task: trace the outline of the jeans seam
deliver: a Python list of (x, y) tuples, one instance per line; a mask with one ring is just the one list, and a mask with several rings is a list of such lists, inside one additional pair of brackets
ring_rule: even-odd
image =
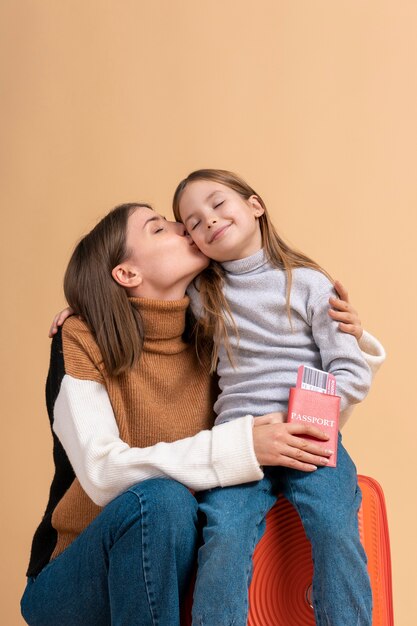
[[(314, 589), (313, 580), (317, 583), (317, 579), (314, 575), (315, 571), (315, 567), (314, 558), (313, 559), (313, 567), (312, 596), (312, 600), (314, 613), (316, 621), (318, 626), (322, 623), (319, 611), (319, 605), (317, 599), (317, 594), (314, 593)], [(288, 485), (291, 495), (291, 501), (299, 517), (302, 522), (303, 527), (305, 530), (305, 522), (308, 521), (308, 517), (304, 516), (304, 518), (301, 514), (297, 500), (297, 490), (294, 491), (292, 481), (288, 481), (290, 485)]]
[[(253, 536), (252, 547), (250, 555), (249, 563), (249, 567), (247, 570), (247, 579), (246, 610), (246, 617), (248, 617), (249, 611), (249, 583), (250, 585), (249, 576), (253, 568), (253, 558), (255, 549), (261, 538), (261, 537), (256, 541), (257, 537), (260, 535), (258, 530), (263, 521), (265, 524), (265, 531), (266, 529), (266, 516), (271, 507), (268, 506), (270, 505), (266, 502), (255, 528), (256, 532), (254, 532)], [(271, 492), (271, 485), (270, 484), (268, 488), (263, 489), (264, 494), (267, 494)]]
[(145, 505), (146, 501), (142, 494), (130, 489), (127, 491), (133, 494), (139, 501), (141, 515), (142, 551), (142, 558), (143, 576), (145, 583), (146, 593), (153, 626), (158, 626), (158, 618), (154, 611), (154, 604), (152, 600), (151, 582), (148, 578), (148, 568), (147, 566), (148, 560), (145, 553), (146, 543), (147, 519), (147, 514)]

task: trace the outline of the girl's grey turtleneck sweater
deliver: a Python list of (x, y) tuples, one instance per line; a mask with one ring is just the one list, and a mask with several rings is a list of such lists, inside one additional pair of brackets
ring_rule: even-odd
[[(273, 267), (267, 260), (264, 251), (260, 250), (250, 257), (221, 264), (225, 271), (224, 291), (239, 332), (239, 341), (232, 328), (228, 329), (235, 362), (235, 368), (230, 364), (224, 345), (220, 346), (217, 372), (219, 376), (220, 394), (214, 406), (217, 417), (216, 423), (226, 422), (247, 413), (256, 416), (272, 412), (287, 410), (289, 389), (296, 385), (298, 366), (302, 364), (327, 371), (335, 375), (337, 384), (337, 394), (341, 396), (341, 412), (364, 399), (369, 389), (371, 381), (371, 373), (354, 336), (339, 331), (338, 326), (328, 315), (329, 297), (336, 294), (331, 283), (321, 272), (307, 268), (297, 268), (292, 271), (291, 306), (292, 329), (288, 318), (286, 306), (286, 272)], [(189, 292), (193, 310), (197, 317), (202, 314), (198, 293), (194, 287)]]

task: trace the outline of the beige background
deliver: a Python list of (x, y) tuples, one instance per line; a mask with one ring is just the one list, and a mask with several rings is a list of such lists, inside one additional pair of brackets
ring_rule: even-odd
[(65, 304), (60, 283), (73, 244), (115, 203), (143, 199), (168, 215), (175, 183), (192, 169), (205, 166), (233, 169), (243, 175), (264, 196), (281, 233), (345, 283), (366, 327), (384, 342), (389, 356), (367, 400), (355, 412), (343, 435), (360, 471), (378, 479), (385, 490), (389, 514), (397, 626), (417, 624), (415, 459), (417, 430), (415, 416), (415, 298), (417, 95), (417, 3), (413, 0), (244, 0), (236, 1), (46, 0), (2, 0), (0, 4), (1, 122), (1, 264), (2, 278), (1, 371), (2, 397), (1, 479), (2, 483), (0, 622), (8, 626), (22, 624), (18, 607), (32, 534), (45, 507), (51, 474), (51, 441), (43, 397), (49, 350), (47, 331), (53, 314)]

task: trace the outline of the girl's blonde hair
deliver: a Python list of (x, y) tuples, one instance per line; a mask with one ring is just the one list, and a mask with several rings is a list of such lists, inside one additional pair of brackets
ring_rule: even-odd
[[(258, 218), (262, 237), (262, 242), (267, 258), (276, 268), (284, 270), (287, 274), (286, 305), (288, 317), (291, 325), (290, 298), (292, 282), (292, 269), (302, 267), (310, 268), (321, 272), (333, 282), (329, 274), (312, 259), (288, 245), (277, 232), (270, 218), (265, 204), (260, 195), (239, 176), (229, 171), (216, 169), (200, 169), (191, 173), (179, 183), (174, 194), (173, 203), (173, 211), (177, 221), (182, 221), (179, 208), (182, 194), (187, 185), (195, 181), (204, 180), (216, 182), (226, 186), (234, 191), (247, 201), (254, 194), (264, 210), (263, 214)], [(233, 359), (227, 329), (227, 319), (237, 334), (237, 329), (229, 306), (223, 293), (224, 277), (224, 271), (219, 263), (212, 261), (209, 266), (198, 278), (198, 287), (204, 311), (202, 318), (199, 320), (196, 337), (202, 332), (206, 336), (210, 336), (215, 338), (212, 356), (211, 370), (215, 371), (217, 363), (220, 342), (224, 343), (230, 361), (233, 365)]]

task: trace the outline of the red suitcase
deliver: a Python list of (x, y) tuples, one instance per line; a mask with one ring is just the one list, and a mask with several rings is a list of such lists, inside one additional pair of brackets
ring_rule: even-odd
[[(314, 626), (315, 622), (311, 602), (312, 561), (310, 544), (306, 537), (299, 517), (292, 505), (285, 499), (281, 497), (268, 515), (266, 531), (255, 551), (253, 577), (249, 592), (250, 608), (248, 626)], [(393, 626), (393, 612), (390, 549), (385, 502), (381, 487), (374, 479), (359, 475), (359, 482), (363, 495), (362, 505), (358, 517), (361, 540), (367, 554), (369, 571), (373, 594), (373, 626)], [(183, 625), (191, 624), (188, 614)], [(191, 602), (188, 602), (187, 613)]]

